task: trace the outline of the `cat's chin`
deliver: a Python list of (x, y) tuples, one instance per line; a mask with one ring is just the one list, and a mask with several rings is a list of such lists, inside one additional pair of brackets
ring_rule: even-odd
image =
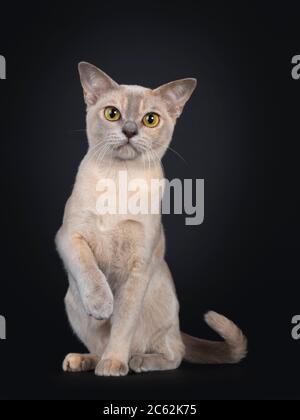
[(136, 159), (139, 155), (139, 152), (133, 147), (129, 144), (127, 145), (125, 145), (119, 148), (116, 153), (116, 158), (120, 159), (121, 160), (132, 160)]

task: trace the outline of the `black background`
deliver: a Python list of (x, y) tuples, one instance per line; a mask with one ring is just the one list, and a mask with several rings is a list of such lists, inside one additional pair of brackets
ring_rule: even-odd
[[(0, 313), (7, 317), (7, 340), (0, 342), (0, 398), (5, 399), (71, 398), (82, 399), (280, 399), (300, 397), (298, 380), (300, 343), (291, 339), (291, 318), (299, 312), (298, 228), (299, 158), (298, 152), (300, 83), (291, 78), (291, 57), (300, 53), (299, 2), (286, 1), (271, 5), (260, 2), (219, 3), (213, 2), (153, 2), (98, 2), (73, 3), (1, 4), (0, 53), (7, 58), (7, 81), (0, 80), (1, 162), (1, 260)], [(85, 125), (85, 110), (76, 64), (83, 59), (97, 65), (121, 83), (153, 87), (181, 77), (198, 77), (199, 86), (177, 126), (173, 146), (186, 159), (187, 165), (171, 152), (165, 157), (164, 164), (168, 178), (205, 178), (205, 223), (198, 227), (185, 227), (184, 216), (166, 216), (165, 223), (168, 242), (167, 258), (173, 272), (181, 305), (182, 330), (198, 336), (216, 338), (201, 319), (205, 311), (213, 309), (225, 314), (236, 321), (249, 337), (250, 349), (248, 360), (238, 366), (212, 367), (183, 364), (177, 372), (132, 375), (122, 379), (98, 378), (91, 374), (64, 374), (60, 368), (65, 354), (84, 350), (67, 324), (63, 303), (67, 280), (54, 246), (53, 240), (62, 220), (64, 205), (71, 191), (78, 165), (86, 150)]]

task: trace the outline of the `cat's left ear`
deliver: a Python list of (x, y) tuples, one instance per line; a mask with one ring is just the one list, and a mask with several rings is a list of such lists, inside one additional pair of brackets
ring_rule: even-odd
[(179, 118), (182, 112), (185, 105), (192, 95), (197, 85), (197, 80), (192, 78), (188, 78), (172, 82), (162, 86), (154, 90), (155, 94), (160, 96), (167, 104), (170, 114), (175, 118)]
[(104, 72), (93, 65), (85, 62), (81, 62), (78, 67), (80, 76), (81, 83), (83, 88), (84, 92), (85, 101), (88, 107), (94, 105), (98, 100), (100, 96), (104, 94), (108, 91), (114, 89), (116, 89), (120, 86), (113, 80)]

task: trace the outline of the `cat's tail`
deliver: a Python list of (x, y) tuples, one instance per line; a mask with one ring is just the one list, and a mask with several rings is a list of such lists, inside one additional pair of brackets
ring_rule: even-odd
[(204, 340), (192, 337), (182, 332), (182, 337), (186, 350), (184, 358), (187, 362), (202, 364), (237, 364), (247, 356), (247, 340), (243, 333), (233, 322), (221, 315), (215, 312), (210, 312), (205, 315), (205, 322), (225, 340), (222, 342), (217, 342)]

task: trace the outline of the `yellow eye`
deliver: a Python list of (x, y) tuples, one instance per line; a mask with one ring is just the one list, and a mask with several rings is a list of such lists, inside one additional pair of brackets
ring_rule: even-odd
[(120, 111), (116, 108), (114, 107), (107, 107), (104, 112), (105, 117), (108, 121), (115, 122), (120, 120), (121, 119), (121, 115)]
[(154, 113), (147, 113), (143, 119), (143, 123), (146, 127), (150, 128), (154, 128), (158, 126), (160, 122), (160, 117), (158, 114)]

